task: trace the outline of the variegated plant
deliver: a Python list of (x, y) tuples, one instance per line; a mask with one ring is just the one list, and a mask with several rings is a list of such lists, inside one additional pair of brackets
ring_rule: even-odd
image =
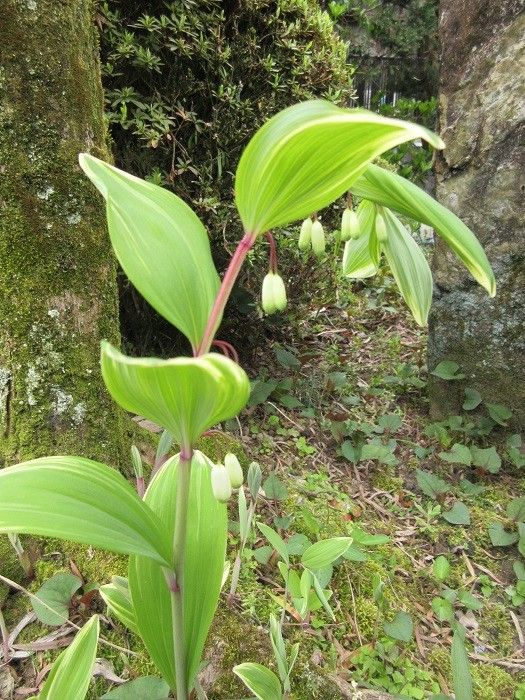
[[(414, 185), (371, 164), (387, 148), (421, 137), (437, 148), (444, 146), (439, 138), (422, 127), (357, 109), (342, 109), (323, 101), (308, 101), (282, 111), (263, 126), (253, 137), (240, 159), (235, 182), (236, 203), (245, 232), (221, 281), (212, 260), (206, 230), (194, 212), (176, 195), (130, 175), (87, 154), (80, 155), (80, 166), (106, 199), (110, 240), (123, 270), (145, 299), (188, 338), (194, 355), (167, 360), (127, 357), (106, 342), (101, 345), (102, 376), (111, 395), (125, 409), (153, 420), (173, 435), (180, 451), (161, 467), (141, 499), (122, 475), (111, 467), (80, 457), (46, 457), (3, 469), (0, 473), (0, 532), (31, 534), (62, 538), (129, 555), (129, 579), (118, 578), (101, 589), (109, 608), (132, 630), (139, 633), (158, 669), (179, 700), (187, 700), (194, 687), (204, 644), (219, 599), (226, 553), (227, 511), (212, 477), (214, 466), (205, 455), (195, 450), (196, 440), (210, 427), (237, 415), (247, 402), (250, 388), (247, 376), (233, 358), (210, 352), (227, 300), (249, 249), (272, 228), (285, 226), (326, 206), (349, 190), (364, 200), (357, 213), (360, 235), (347, 243), (343, 263), (346, 274), (361, 278), (375, 273), (381, 252), (385, 253), (402, 292), (419, 323), (425, 321), (430, 301), (431, 277), (421, 252), (390, 209), (434, 226), (481, 284), (494, 294), (494, 278), (483, 251), (472, 233), (458, 219)], [(84, 697), (91, 672), (98, 626), (92, 621), (59, 659), (40, 696), (54, 700)], [(283, 288), (272, 283), (272, 311), (283, 307)], [(244, 664), (241, 675), (255, 694), (249, 668)], [(377, 233), (377, 204), (386, 230)], [(325, 245), (316, 231), (318, 251)], [(269, 271), (276, 273), (275, 260)]]

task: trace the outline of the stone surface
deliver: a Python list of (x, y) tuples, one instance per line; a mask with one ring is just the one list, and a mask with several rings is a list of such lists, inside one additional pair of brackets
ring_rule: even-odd
[(466, 375), (465, 382), (445, 382), (434, 378), (430, 383), (431, 408), (435, 417), (456, 413), (461, 405), (465, 386), (478, 389), (486, 401), (505, 404), (514, 411), (514, 427), (525, 428), (525, 227), (524, 212), (525, 190), (524, 168), (525, 58), (525, 15), (522, 2), (515, 0), (442, 0), (440, 8), (440, 32), (442, 51), (440, 94), (440, 122), (441, 134), (447, 146), (437, 163), (437, 198), (466, 222), (480, 240), (494, 269), (497, 282), (497, 295), (492, 300), (473, 280), (451, 252), (441, 243), (437, 244), (433, 265), (436, 288), (429, 323), (428, 363), (430, 371), (442, 360), (456, 360)]

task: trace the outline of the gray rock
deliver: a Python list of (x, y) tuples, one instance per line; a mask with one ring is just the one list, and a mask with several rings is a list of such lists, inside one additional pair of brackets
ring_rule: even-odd
[(433, 378), (429, 385), (432, 414), (437, 417), (457, 412), (463, 400), (463, 388), (467, 386), (478, 389), (486, 401), (507, 405), (513, 412), (515, 428), (525, 428), (525, 259), (524, 180), (525, 46), (525, 17), (522, 0), (442, 0), (440, 19), (442, 54), (440, 96), (440, 132), (447, 145), (437, 164), (437, 198), (468, 224), (485, 248), (497, 280), (497, 295), (493, 300), (476, 284), (450, 251), (441, 243), (437, 243), (433, 264), (436, 289), (429, 322), (428, 366), (431, 371), (441, 360), (456, 360), (466, 376), (465, 382), (446, 382)]

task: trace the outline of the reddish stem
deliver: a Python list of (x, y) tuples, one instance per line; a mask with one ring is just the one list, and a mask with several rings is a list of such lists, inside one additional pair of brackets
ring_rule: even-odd
[(270, 247), (269, 266), (271, 272), (276, 273), (277, 271), (277, 251), (275, 241), (273, 236), (270, 231), (265, 234)]
[(200, 344), (194, 354), (197, 356), (203, 355), (209, 351), (213, 338), (218, 326), (234, 284), (247, 254), (253, 245), (256, 239), (256, 235), (247, 233), (239, 243), (226, 271), (212, 309)]
[(226, 341), (220, 340), (212, 340), (212, 346), (218, 347), (224, 354), (227, 357), (234, 360), (239, 365), (239, 358), (238, 354), (236, 350), (232, 344)]

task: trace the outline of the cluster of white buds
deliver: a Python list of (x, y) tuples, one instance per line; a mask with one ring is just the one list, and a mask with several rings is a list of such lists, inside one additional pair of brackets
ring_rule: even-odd
[(277, 272), (269, 271), (263, 280), (262, 289), (262, 296), (261, 303), (263, 310), (266, 314), (272, 314), (278, 311), (282, 311), (286, 308), (287, 302), (286, 290), (283, 279)]
[(359, 219), (355, 211), (352, 208), (348, 207), (343, 211), (341, 222), (341, 240), (345, 242), (351, 239), (358, 239), (360, 235)]
[(217, 464), (212, 467), (211, 476), (211, 481), (213, 493), (216, 499), (221, 502), (226, 503), (230, 498), (233, 490), (241, 487), (243, 483), (244, 479), (242, 468), (238, 459), (233, 453), (226, 453), (224, 460), (224, 464)]
[(323, 227), (320, 221), (316, 217), (314, 221), (310, 216), (302, 222), (298, 245), (300, 250), (305, 251), (311, 248), (316, 256), (320, 256), (324, 254), (325, 250), (325, 236)]

